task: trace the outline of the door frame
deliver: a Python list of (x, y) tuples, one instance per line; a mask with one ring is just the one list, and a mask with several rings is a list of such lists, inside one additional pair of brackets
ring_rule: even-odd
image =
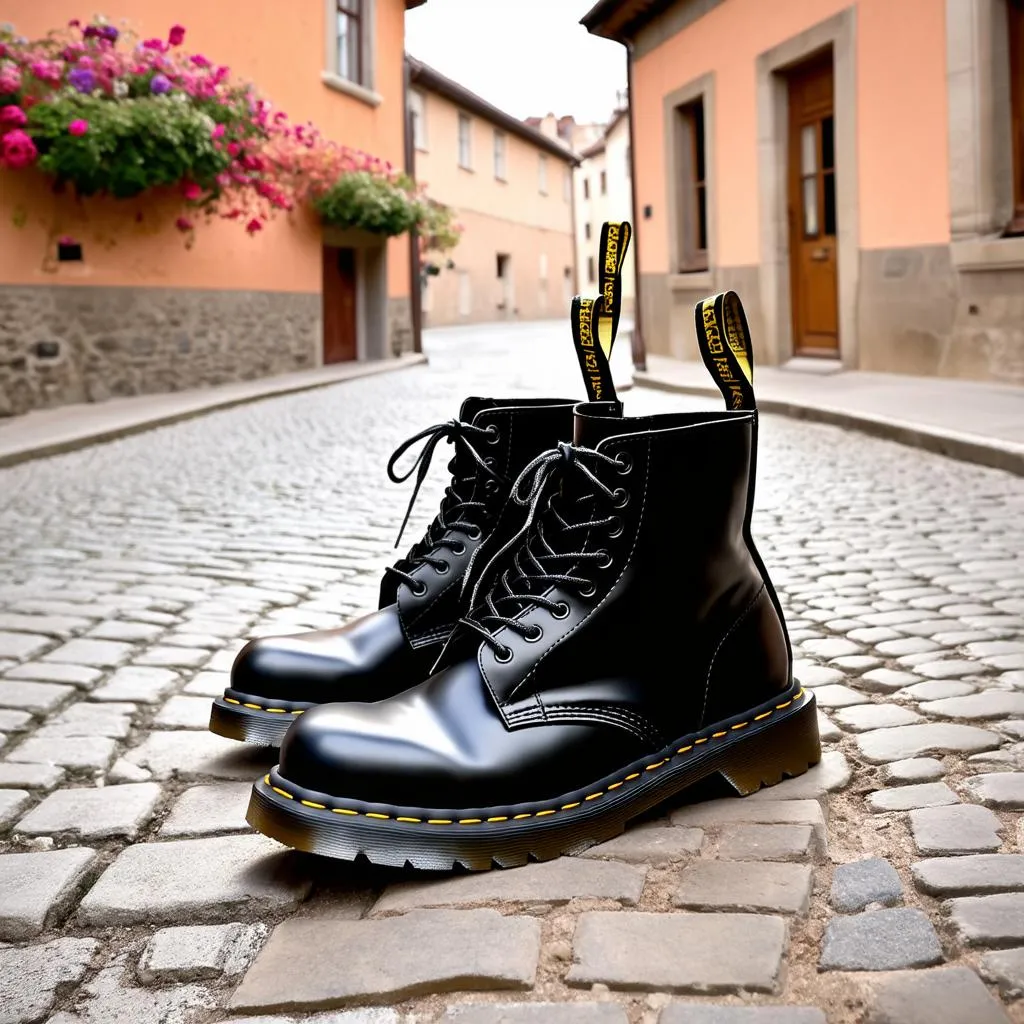
[(844, 368), (858, 367), (857, 299), (859, 272), (859, 214), (856, 135), (856, 7), (850, 7), (759, 55), (756, 62), (758, 122), (758, 168), (761, 197), (761, 295), (767, 352), (781, 365), (794, 356), (791, 268), (788, 213), (789, 191), (789, 101), (786, 72), (830, 49), (832, 54), (834, 86), (839, 358)]
[[(321, 245), (353, 249), (355, 253), (356, 297), (356, 360), (362, 362), (382, 359), (390, 356), (387, 273), (387, 242), (381, 236), (355, 229), (340, 229), (325, 226), (322, 230)], [(322, 325), (318, 365), (323, 364)]]

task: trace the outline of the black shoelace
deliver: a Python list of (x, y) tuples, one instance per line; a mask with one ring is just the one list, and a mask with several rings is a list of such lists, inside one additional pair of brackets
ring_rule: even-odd
[[(421, 540), (415, 545), (403, 561), (407, 569), (389, 566), (385, 570), (408, 584), (415, 594), (420, 595), (426, 591), (426, 585), (412, 576), (411, 572), (422, 564), (430, 565), (440, 572), (447, 571), (448, 563), (434, 553), (445, 548), (457, 556), (465, 552), (465, 543), (450, 534), (461, 533), (475, 542), (482, 534), (481, 526), (475, 520), (487, 506), (486, 502), (467, 498), (481, 472), (497, 485), (503, 478), (477, 450), (468, 438), (474, 437), (487, 438), (492, 445), (498, 438), (498, 428), (493, 424), (485, 428), (454, 419), (425, 429), (404, 442), (394, 451), (387, 465), (388, 478), (397, 483), (403, 483), (416, 474), (414, 488), (394, 546), (399, 545), (438, 444), (443, 440), (454, 445), (456, 453), (448, 465), (449, 472), (453, 474), (452, 482), (446, 490), (438, 513)], [(395, 472), (395, 464), (414, 444), (427, 439), (408, 472), (400, 475)], [(455, 477), (460, 449), (472, 462), (472, 471), (464, 476)]]
[[(497, 552), (479, 576), (470, 606), (481, 610), (460, 620), (461, 624), (476, 632), (493, 650), (498, 661), (508, 662), (513, 652), (494, 635), (501, 627), (508, 627), (529, 642), (539, 640), (543, 630), (514, 618), (530, 605), (548, 609), (555, 618), (566, 618), (571, 608), (563, 601), (554, 601), (539, 592), (554, 584), (574, 589), (582, 597), (592, 596), (597, 590), (592, 580), (579, 572), (586, 566), (608, 568), (612, 559), (608, 550), (560, 550), (551, 540), (562, 541), (580, 531), (609, 527), (609, 536), (618, 536), (623, 524), (615, 509), (622, 509), (630, 498), (624, 487), (611, 488), (598, 477), (590, 465), (614, 467), (619, 474), (627, 474), (632, 465), (625, 451), (615, 457), (562, 442), (557, 448), (541, 455), (526, 466), (511, 490), (515, 502), (530, 508), (524, 524), (513, 538)], [(566, 499), (553, 491), (553, 483), (565, 479), (570, 473), (583, 476), (581, 494)], [(510, 563), (496, 579), (478, 607), (478, 592), (493, 565), (514, 548)], [(570, 520), (563, 514), (561, 506), (567, 503), (581, 517)], [(544, 495), (550, 495), (544, 512), (537, 517)], [(612, 510), (605, 514), (598, 506), (608, 503)]]

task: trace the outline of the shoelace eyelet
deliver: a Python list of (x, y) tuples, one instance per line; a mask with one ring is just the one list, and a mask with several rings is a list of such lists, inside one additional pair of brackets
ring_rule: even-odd
[(591, 597), (596, 593), (597, 589), (596, 584), (590, 582), (587, 587), (579, 590), (578, 592), (581, 597)]
[(548, 609), (554, 619), (564, 619), (570, 614), (570, 606), (565, 602), (560, 602), (554, 608)]
[(413, 596), (419, 597), (423, 596), (427, 593), (428, 587), (426, 583), (422, 581), (414, 581), (408, 585)]
[(490, 424), (486, 429), (487, 438), (486, 443), (492, 445), (497, 444), (500, 438), (500, 434), (498, 426), (495, 424)]
[(539, 625), (535, 625), (532, 633), (523, 635), (523, 639), (528, 643), (537, 643), (544, 635), (543, 629)]
[(447, 561), (443, 561), (433, 565), (434, 571), (440, 576), (447, 575), (451, 567)]
[(618, 465), (617, 472), (621, 475), (627, 475), (632, 472), (633, 464), (633, 460), (629, 453), (621, 450), (615, 457), (615, 461)]
[(466, 545), (460, 541), (450, 549), (453, 555), (457, 557), (466, 553)]
[(608, 536), (611, 538), (617, 538), (623, 533), (624, 525), (622, 518), (618, 516), (613, 516), (609, 522), (609, 532)]
[(630, 497), (629, 493), (623, 488), (616, 488), (613, 494), (613, 505), (617, 508), (624, 508), (629, 503)]
[(504, 647), (499, 650), (494, 652), (494, 658), (498, 663), (505, 664), (511, 661), (514, 653), (510, 647)]
[(477, 541), (481, 539), (482, 535), (482, 531), (479, 526), (473, 525), (471, 528), (466, 530), (466, 536), (472, 541)]
[(596, 563), (596, 567), (599, 569), (606, 569), (612, 566), (613, 560), (611, 553), (606, 550), (601, 550), (599, 553), (604, 556), (601, 561)]

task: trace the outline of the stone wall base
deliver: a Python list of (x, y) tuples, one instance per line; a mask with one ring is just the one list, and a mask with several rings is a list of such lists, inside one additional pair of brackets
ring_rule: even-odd
[(69, 403), (99, 401), (114, 397), (170, 392), (251, 379), (315, 367), (321, 360), (321, 295), (300, 293), (75, 286), (0, 286), (0, 417)]

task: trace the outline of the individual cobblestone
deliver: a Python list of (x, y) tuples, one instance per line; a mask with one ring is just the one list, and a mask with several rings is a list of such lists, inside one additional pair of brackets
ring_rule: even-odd
[(117, 745), (115, 739), (104, 737), (90, 737), (56, 738), (51, 735), (35, 736), (26, 740), (13, 750), (5, 755), (8, 761), (34, 764), (53, 765), (77, 769), (101, 769), (108, 766), (116, 753)]
[(6, 1024), (26, 1024), (44, 1019), (53, 1007), (59, 988), (74, 985), (82, 980), (99, 945), (95, 939), (61, 938), (45, 944), (26, 948), (0, 947), (0, 1019)]
[(67, 737), (107, 737), (123, 739), (128, 735), (131, 725), (131, 719), (136, 710), (135, 705), (126, 703), (96, 704), (82, 702), (70, 706), (50, 721), (37, 735), (59, 739)]
[(159, 832), (160, 838), (193, 838), (231, 832), (248, 832), (250, 828), (244, 819), (252, 790), (251, 783), (226, 783), (217, 785), (194, 786), (183, 792), (171, 809)]
[(159, 703), (163, 697), (178, 681), (180, 675), (169, 669), (134, 665), (122, 668), (112, 674), (108, 681), (93, 691), (92, 698), (99, 701), (130, 702), (148, 704)]
[(834, 873), (829, 899), (835, 909), (844, 913), (861, 911), (873, 904), (890, 906), (901, 901), (903, 892), (899, 875), (887, 860), (879, 857), (838, 865)]
[(933, 716), (971, 720), (999, 719), (1024, 714), (1024, 693), (1008, 692), (991, 690), (963, 696), (925, 702), (920, 705), (922, 712)]
[(934, 928), (926, 914), (914, 908), (894, 908), (870, 911), (852, 916), (834, 917), (826, 927), (821, 958), (821, 969), (826, 970), (869, 971), (888, 971), (933, 965), (943, 960), (942, 948)]
[(873, 986), (865, 1024), (985, 1024), (1008, 1024), (1009, 1018), (973, 971), (965, 967), (946, 967), (923, 971), (901, 972), (880, 980)]
[(993, 947), (1024, 945), (1024, 892), (1004, 894), (966, 897), (954, 899), (949, 903), (950, 919), (960, 939), (970, 945)]
[(3, 895), (0, 905), (0, 941), (15, 941), (33, 937), (52, 925), (59, 923), (72, 907), (83, 884), (96, 859), (93, 850), (82, 848), (32, 853), (9, 853), (0, 855), (0, 891)]
[(943, 680), (928, 680), (907, 687), (900, 692), (900, 696), (911, 698), (918, 701), (935, 701), (955, 698), (976, 692), (976, 687), (969, 683), (961, 681)]
[(52, 835), (71, 833), (83, 840), (97, 840), (120, 836), (127, 838), (135, 838), (144, 824), (151, 818), (161, 797), (160, 787), (153, 783), (141, 783), (97, 788), (84, 788), (59, 790), (49, 795), (18, 823), (17, 830), (24, 835)]
[(917, 862), (911, 866), (915, 884), (923, 892), (939, 897), (974, 895), (1024, 890), (1024, 854), (981, 854), (952, 857), (940, 857)]
[(17, 661), (26, 660), (50, 645), (51, 641), (46, 637), (18, 633), (0, 632), (0, 657)]
[(903, 785), (929, 782), (940, 778), (946, 773), (943, 764), (935, 758), (917, 757), (888, 763), (883, 770), (883, 777), (887, 783), (895, 785)]
[(425, 993), (481, 989), (526, 989), (533, 984), (540, 951), (540, 923), (536, 918), (503, 916), (492, 910), (417, 910), (398, 917), (379, 920), (289, 920), (277, 927), (229, 1003), (232, 1011), (314, 1010), (367, 1001), (391, 1003)]
[(1002, 773), (982, 774), (965, 781), (965, 788), (972, 797), (987, 806), (1003, 809), (1024, 809), (1024, 772), (1000, 772)]
[(726, 913), (704, 914), (663, 914), (594, 911), (580, 916), (573, 942), (575, 961), (566, 978), (571, 985), (601, 984), (620, 989), (705, 993), (773, 990), (779, 977), (785, 945), (786, 927), (783, 917)]
[(719, 835), (718, 856), (721, 860), (750, 861), (799, 861), (813, 859), (818, 852), (814, 829), (810, 825), (755, 824), (726, 826)]
[(868, 795), (867, 803), (871, 810), (878, 812), (897, 811), (956, 804), (960, 802), (959, 797), (943, 782), (916, 784), (880, 790)]
[(0, 830), (4, 830), (15, 821), (31, 801), (31, 796), (27, 791), (12, 789), (2, 789), (0, 793)]
[(813, 881), (813, 870), (807, 865), (783, 863), (758, 863), (702, 860), (684, 866), (674, 898), (674, 905), (690, 909), (723, 909), (743, 911), (802, 914), (807, 912)]
[(266, 938), (267, 928), (263, 924), (250, 925), (231, 923), (226, 925), (184, 926), (162, 929), (155, 933), (144, 950), (138, 966), (138, 978), (144, 984), (179, 983), (224, 977), (236, 977), (244, 973), (255, 957)]
[(1017, 949), (996, 951), (987, 953), (981, 958), (979, 966), (980, 972), (985, 979), (995, 983), (1004, 996), (1014, 1000), (1024, 994), (1024, 948)]
[(1001, 741), (997, 734), (978, 727), (958, 724), (934, 723), (880, 729), (860, 734), (857, 738), (857, 745), (865, 760), (877, 764), (928, 754), (950, 752), (963, 754), (997, 749)]
[(208, 777), (218, 779), (252, 781), (276, 762), (276, 751), (272, 752), (265, 748), (242, 747), (236, 742), (207, 732), (174, 730), (151, 732), (139, 746), (126, 751), (123, 760), (149, 771), (155, 779)]
[(970, 805), (925, 808), (910, 811), (910, 827), (918, 851), (923, 854), (959, 854), (994, 851), (1000, 847), (999, 829), (1001, 824), (993, 812), (986, 808)]
[(705, 835), (701, 829), (672, 826), (659, 822), (629, 828), (623, 835), (593, 847), (583, 853), (583, 857), (655, 864), (680, 860), (697, 853), (700, 849)]
[(63, 768), (53, 765), (6, 763), (0, 762), (0, 787), (4, 788), (27, 789), (39, 789), (48, 790), (53, 788), (61, 782), (66, 773)]
[(42, 660), (77, 665), (81, 665), (99, 668), (111, 668), (127, 660), (134, 650), (131, 644), (111, 641), (77, 638), (69, 641), (46, 654)]
[(153, 722), (154, 726), (161, 729), (207, 729), (210, 718), (210, 701), (204, 697), (182, 696), (173, 696), (162, 707)]
[(863, 704), (839, 710), (835, 716), (836, 721), (846, 729), (856, 732), (864, 732), (876, 729), (909, 725), (925, 721), (923, 717), (910, 709), (894, 704)]
[(14, 680), (7, 678), (0, 680), (0, 707), (20, 709), (35, 712), (45, 712), (58, 705), (75, 691), (70, 686)]
[(818, 764), (812, 767), (803, 774), (752, 794), (745, 799), (752, 801), (767, 801), (815, 799), (845, 787), (850, 780), (852, 772), (848, 761), (842, 751), (826, 751)]

